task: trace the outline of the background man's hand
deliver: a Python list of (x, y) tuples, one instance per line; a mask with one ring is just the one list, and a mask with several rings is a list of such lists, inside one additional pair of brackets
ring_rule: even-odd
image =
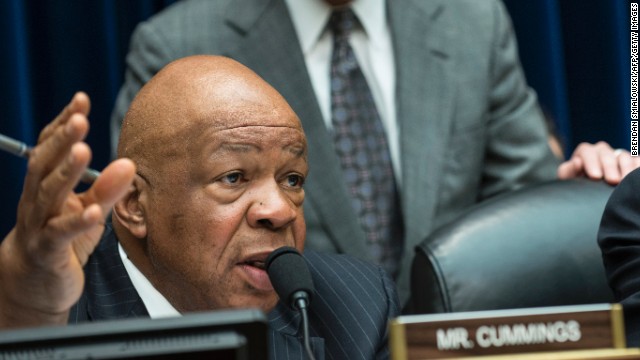
[(91, 150), (83, 141), (90, 127), (87, 118), (90, 107), (89, 97), (83, 93), (77, 93), (66, 107), (41, 133), (37, 144), (29, 155), (28, 169), (18, 209), (16, 225), (0, 245), (0, 328), (66, 323), (69, 309), (80, 297), (84, 284), (83, 267), (99, 241), (104, 228), (104, 220), (113, 204), (125, 194), (131, 185), (135, 172), (135, 165), (128, 159), (117, 160), (110, 164), (86, 192), (76, 195), (73, 190), (91, 160)]
[(631, 157), (629, 152), (625, 150), (615, 150), (605, 142), (599, 142), (595, 144), (581, 143), (572, 154), (571, 158), (560, 165), (557, 173), (559, 179), (568, 179), (581, 176), (585, 176), (591, 179), (598, 180), (604, 179), (608, 183), (613, 185), (617, 184), (630, 172), (640, 166), (640, 157)]

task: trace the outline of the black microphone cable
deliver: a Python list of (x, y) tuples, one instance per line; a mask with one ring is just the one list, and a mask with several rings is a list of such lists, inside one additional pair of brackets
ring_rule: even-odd
[(314, 292), (314, 287), (310, 272), (305, 261), (302, 256), (295, 248), (289, 247), (282, 247), (273, 251), (267, 258), (265, 264), (268, 275), (274, 288), (280, 299), (286, 303), (291, 308), (300, 312), (302, 319), (304, 346), (310, 360), (315, 360), (310, 344), (309, 323), (307, 310)]

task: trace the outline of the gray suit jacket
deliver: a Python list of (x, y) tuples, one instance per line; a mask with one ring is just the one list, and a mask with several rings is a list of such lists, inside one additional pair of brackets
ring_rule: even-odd
[[(387, 0), (388, 14), (395, 49), (397, 114), (401, 145), (402, 173), (401, 202), (405, 231), (403, 260), (397, 281), (401, 302), (408, 299), (410, 267), (416, 245), (437, 227), (449, 221), (471, 205), (499, 193), (515, 189), (527, 184), (554, 178), (558, 163), (548, 148), (546, 127), (534, 93), (527, 86), (518, 60), (516, 43), (510, 21), (502, 3), (496, 0)], [(193, 0), (178, 3), (139, 26), (132, 37), (125, 83), (119, 95), (113, 117), (113, 126), (117, 128), (131, 100), (146, 81), (169, 61), (192, 54), (218, 54), (236, 59), (255, 71), (280, 92), (300, 117), (309, 141), (310, 175), (306, 183), (305, 216), (308, 228), (307, 247), (315, 250), (346, 253), (367, 259), (365, 236), (351, 207), (331, 138), (324, 124), (286, 5), (282, 0)]]
[[(311, 344), (317, 359), (389, 359), (388, 336), (388, 322), (399, 314), (398, 300), (393, 283), (382, 269), (348, 256), (321, 254), (306, 250), (304, 255), (313, 279), (315, 291), (309, 310)], [(82, 322), (108, 320), (136, 317), (149, 317), (146, 308), (128, 276), (118, 252), (117, 238), (108, 225), (100, 243), (85, 266), (85, 288), (79, 302), (71, 309), (69, 323), (73, 324)], [(269, 334), (268, 345), (270, 359), (306, 359), (300, 331), (301, 315), (280, 302), (269, 314)]]

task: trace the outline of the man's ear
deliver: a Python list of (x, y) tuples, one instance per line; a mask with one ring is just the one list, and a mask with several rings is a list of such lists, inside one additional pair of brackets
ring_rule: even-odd
[(137, 238), (143, 238), (147, 235), (145, 207), (144, 200), (145, 196), (143, 191), (146, 187), (146, 183), (140, 176), (136, 175), (131, 187), (125, 196), (115, 204), (113, 212), (115, 220), (119, 222), (124, 227), (128, 229), (131, 234)]

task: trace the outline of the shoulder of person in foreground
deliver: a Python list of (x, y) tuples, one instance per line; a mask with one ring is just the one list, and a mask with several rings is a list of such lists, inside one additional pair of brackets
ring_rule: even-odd
[[(314, 281), (315, 294), (311, 304), (310, 320), (312, 331), (323, 337), (328, 344), (327, 351), (343, 350), (341, 353), (331, 354), (334, 358), (375, 358), (388, 358), (388, 322), (399, 315), (399, 303), (395, 285), (391, 279), (381, 267), (366, 262), (348, 255), (327, 254), (306, 250), (304, 254)], [(339, 346), (329, 346), (331, 342), (336, 342)]]
[(634, 170), (616, 187), (606, 205), (601, 222), (598, 234), (598, 243), (601, 249), (608, 282), (614, 293), (615, 299), (623, 305), (628, 346), (640, 346), (640, 190), (640, 170)]

